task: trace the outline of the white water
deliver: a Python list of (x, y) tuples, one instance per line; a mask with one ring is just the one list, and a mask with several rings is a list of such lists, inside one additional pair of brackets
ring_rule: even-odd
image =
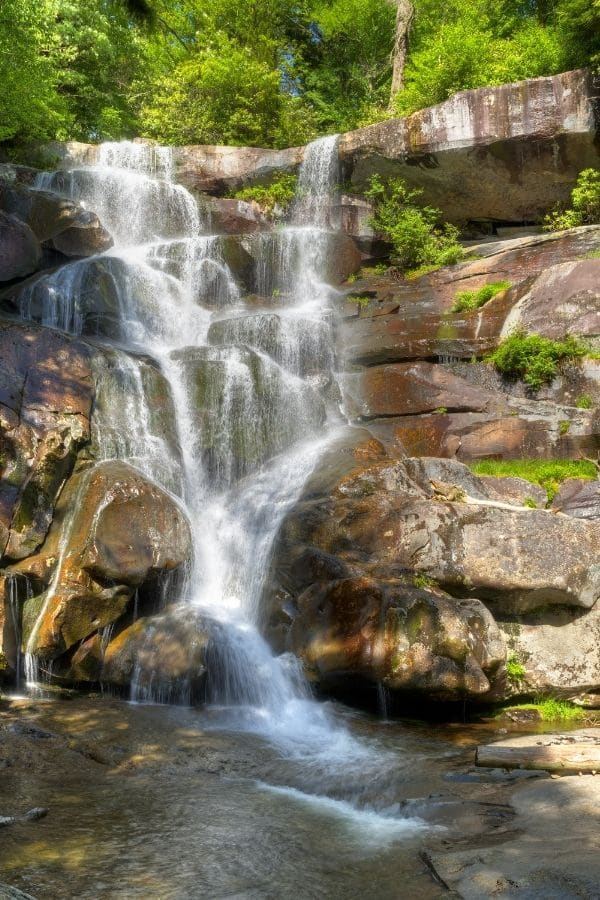
[[(319, 140), (307, 149), (291, 226), (277, 233), (253, 237), (257, 290), (264, 295), (265, 310), (244, 305), (241, 291), (225, 261), (221, 238), (200, 234), (202, 223), (190, 194), (172, 182), (173, 166), (169, 150), (128, 143), (102, 146), (97, 166), (40, 178), (38, 188), (62, 191), (98, 213), (115, 238), (115, 246), (107, 253), (65, 267), (22, 294), (21, 315), (73, 332), (103, 334), (156, 360), (170, 385), (180, 447), (179, 463), (152, 414), (138, 359), (116, 350), (96, 367), (97, 401), (93, 424), (98, 457), (125, 459), (183, 499), (193, 530), (195, 558), (183, 601), (212, 620), (208, 690), (214, 724), (263, 734), (287, 757), (303, 767), (308, 792), (321, 794), (339, 780), (376, 779), (390, 765), (389, 760), (356, 740), (333, 719), (327, 707), (313, 702), (297, 661), (290, 654), (275, 658), (258, 632), (259, 606), (273, 543), (282, 522), (335, 433), (336, 420), (318, 392), (333, 370), (331, 292), (324, 276), (332, 226), (330, 197), (337, 181), (337, 137)], [(165, 694), (152, 694), (152, 673), (136, 672), (133, 700), (165, 700)], [(66, 522), (61, 539), (59, 561), (44, 604), (46, 608), (57, 586), (70, 530)], [(35, 676), (30, 652), (28, 680)], [(414, 824), (403, 820), (400, 831)], [(97, 290), (99, 274), (104, 293)]]

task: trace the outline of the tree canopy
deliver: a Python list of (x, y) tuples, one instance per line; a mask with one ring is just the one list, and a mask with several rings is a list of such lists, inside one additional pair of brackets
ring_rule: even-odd
[(345, 130), (442, 101), (457, 90), (521, 79), (585, 65), (600, 66), (600, 0), (448, 0), (443, 5), (434, 0), (377, 0), (197, 0), (2, 0), (0, 7), (0, 144), (14, 145), (51, 138), (89, 140), (114, 139), (139, 135), (173, 143), (222, 143), (276, 146), (299, 144), (319, 134)]

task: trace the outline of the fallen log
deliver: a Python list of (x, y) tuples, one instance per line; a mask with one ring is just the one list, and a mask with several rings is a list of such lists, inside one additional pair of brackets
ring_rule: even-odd
[(593, 773), (600, 772), (600, 743), (588, 742), (543, 745), (509, 746), (499, 744), (481, 745), (476, 749), (475, 765), (483, 767), (514, 769), (543, 770), (551, 772), (582, 772)]

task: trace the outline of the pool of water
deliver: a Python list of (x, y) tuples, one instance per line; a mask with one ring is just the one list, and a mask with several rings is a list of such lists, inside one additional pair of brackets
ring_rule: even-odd
[(48, 817), (0, 830), (0, 879), (43, 900), (125, 898), (256, 898), (262, 900), (364, 898), (434, 900), (447, 896), (419, 855), (423, 845), (479, 834), (489, 826), (489, 812), (502, 805), (496, 796), (499, 785), (475, 783), (462, 775), (473, 761), (473, 747), (490, 730), (476, 726), (435, 726), (384, 722), (337, 707), (329, 709), (366, 757), (357, 765), (349, 757), (344, 765), (291, 759), (263, 737), (227, 726), (217, 711), (133, 705), (111, 698), (74, 698), (67, 701), (4, 700), (0, 705), (0, 815), (21, 815), (32, 806), (48, 807)]

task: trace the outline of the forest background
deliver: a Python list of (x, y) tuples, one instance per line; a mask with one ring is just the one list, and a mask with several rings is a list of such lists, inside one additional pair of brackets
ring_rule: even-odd
[(458, 90), (509, 82), (600, 63), (600, 0), (351, 0), (10, 0), (0, 0), (0, 146), (16, 155), (26, 144), (54, 139), (93, 141), (141, 136), (169, 144), (227, 144), (272, 147), (300, 145), (322, 134), (344, 131), (441, 102)]

